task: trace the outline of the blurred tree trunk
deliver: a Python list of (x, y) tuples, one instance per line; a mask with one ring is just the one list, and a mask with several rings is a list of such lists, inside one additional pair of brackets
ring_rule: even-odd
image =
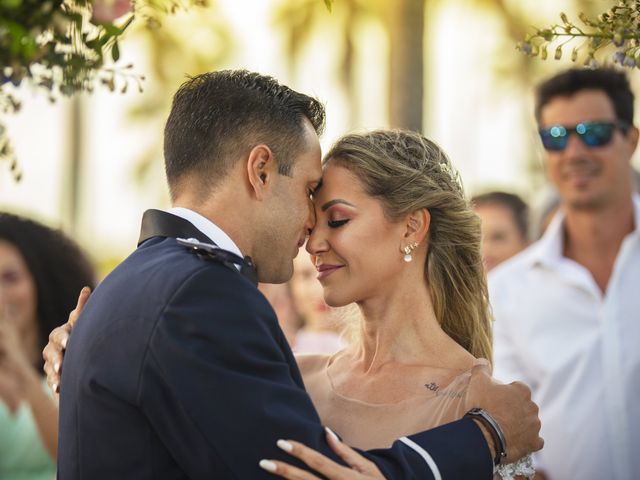
[(390, 43), (389, 117), (391, 127), (404, 128), (421, 132), (423, 128), (424, 66), (423, 54), (424, 32), (425, 0), (398, 0), (390, 2), (387, 17)]
[(342, 86), (346, 94), (350, 106), (349, 109), (347, 130), (355, 129), (359, 126), (361, 105), (359, 99), (359, 87), (357, 82), (356, 67), (357, 60), (356, 55), (356, 41), (354, 37), (354, 30), (358, 20), (358, 6), (356, 0), (345, 0), (344, 5), (345, 15), (342, 44), (343, 44), (343, 49), (341, 61), (340, 78)]
[(81, 205), (80, 204), (84, 167), (83, 149), (85, 136), (84, 125), (84, 109), (82, 96), (74, 95), (70, 100), (69, 122), (68, 153), (65, 178), (64, 177), (65, 185), (63, 192), (62, 217), (64, 226), (67, 232), (74, 234), (78, 231), (80, 216)]

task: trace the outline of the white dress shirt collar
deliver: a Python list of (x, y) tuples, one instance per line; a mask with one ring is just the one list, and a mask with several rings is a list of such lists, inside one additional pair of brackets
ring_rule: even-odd
[(181, 207), (175, 207), (168, 210), (168, 213), (175, 215), (188, 221), (209, 238), (220, 248), (231, 252), (243, 257), (242, 253), (238, 247), (230, 237), (219, 227), (207, 218), (192, 210)]
[[(564, 239), (563, 228), (565, 216), (564, 212), (560, 209), (553, 218), (546, 231), (537, 243), (532, 246), (530, 258), (533, 264), (546, 265), (553, 265), (563, 260), (563, 255)], [(640, 194), (634, 193), (632, 197), (634, 212), (635, 225), (634, 230), (627, 236), (640, 236)]]

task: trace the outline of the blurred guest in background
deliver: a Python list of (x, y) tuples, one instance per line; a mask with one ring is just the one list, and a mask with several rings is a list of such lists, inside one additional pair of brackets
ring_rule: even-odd
[(54, 478), (57, 447), (57, 407), (43, 378), (41, 352), (46, 343), (49, 331), (66, 319), (68, 310), (75, 305), (78, 291), (84, 286), (93, 284), (94, 277), (90, 263), (77, 246), (61, 233), (30, 220), (7, 213), (0, 213), (0, 479), (38, 480)]
[(496, 266), (524, 249), (528, 244), (528, 206), (520, 197), (514, 194), (498, 191), (495, 191), (475, 196), (471, 200), (474, 210), (481, 218), (482, 238), (482, 243), (481, 247), (483, 263), (486, 271), (490, 271)]
[(265, 296), (276, 313), (280, 325), (293, 351), (299, 354), (333, 354), (346, 346), (346, 342), (339, 336), (340, 323), (336, 317), (336, 311), (327, 305), (324, 300), (322, 287), (316, 277), (318, 273), (307, 252), (301, 252), (294, 260), (294, 272), (290, 281), (286, 284), (260, 284), (259, 289)]
[[(542, 191), (537, 202), (533, 204), (531, 220), (531, 225), (529, 239), (539, 239), (544, 233), (557, 212), (560, 202), (560, 198), (557, 191), (550, 184), (546, 189)], [(632, 167), (631, 173), (632, 181), (632, 187), (634, 192), (640, 192), (640, 171)]]
[(640, 354), (638, 347), (640, 300), (640, 197), (633, 193), (631, 159), (638, 142), (638, 130), (633, 124), (634, 97), (624, 73), (611, 70), (572, 70), (563, 72), (543, 83), (537, 90), (536, 117), (543, 146), (547, 173), (560, 197), (559, 209), (542, 238), (517, 257), (494, 270), (489, 276), (490, 296), (494, 314), (495, 376), (502, 381), (523, 380), (531, 386), (534, 401), (539, 405), (545, 448), (537, 454), (537, 467), (550, 479), (637, 479), (640, 471)]
[(339, 324), (336, 319), (335, 310), (329, 307), (324, 300), (323, 289), (317, 278), (318, 272), (307, 252), (302, 252), (294, 259), (294, 273), (289, 283), (295, 307), (302, 321), (302, 326), (295, 336), (295, 341), (292, 345), (294, 352), (302, 354), (332, 354), (342, 349), (347, 344), (339, 337)]
[(278, 322), (284, 334), (287, 341), (292, 348), (295, 343), (296, 336), (302, 324), (302, 320), (295, 308), (293, 301), (289, 284), (274, 284), (260, 283), (258, 287), (262, 294), (266, 297), (277, 316)]

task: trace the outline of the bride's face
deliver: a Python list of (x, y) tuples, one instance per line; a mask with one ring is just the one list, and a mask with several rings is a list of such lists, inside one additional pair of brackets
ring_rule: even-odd
[(342, 306), (354, 302), (360, 302), (388, 292), (393, 286), (405, 267), (401, 250), (405, 226), (402, 222), (391, 222), (385, 217), (381, 202), (365, 193), (357, 177), (343, 167), (330, 164), (324, 171), (322, 186), (314, 198), (316, 224), (307, 243), (307, 248), (318, 271), (318, 278), (323, 287), (325, 300), (331, 306)]

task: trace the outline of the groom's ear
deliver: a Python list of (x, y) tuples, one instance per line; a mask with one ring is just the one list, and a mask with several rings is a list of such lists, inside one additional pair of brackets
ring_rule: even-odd
[(426, 237), (429, 230), (431, 217), (428, 209), (423, 208), (407, 214), (405, 221), (405, 232), (404, 236), (406, 240), (417, 243), (422, 243)]
[(267, 145), (261, 144), (253, 147), (248, 156), (246, 165), (249, 183), (254, 194), (258, 200), (263, 200), (273, 181), (274, 176), (277, 174), (277, 163), (272, 151)]

